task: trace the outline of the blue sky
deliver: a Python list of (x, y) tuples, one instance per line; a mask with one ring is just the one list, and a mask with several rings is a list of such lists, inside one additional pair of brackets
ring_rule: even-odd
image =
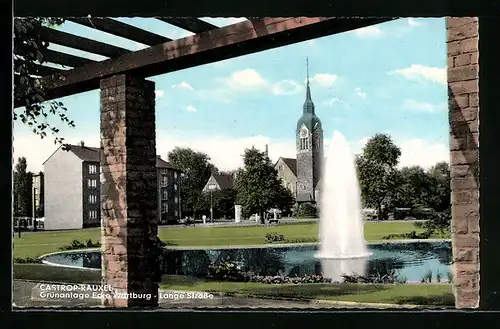
[[(357, 30), (312, 40), (224, 61), (153, 77), (157, 93), (157, 151), (164, 158), (174, 146), (185, 146), (206, 152), (220, 169), (232, 169), (239, 166), (244, 148), (254, 145), (263, 149), (268, 144), (271, 158), (275, 160), (280, 156), (295, 157), (294, 141), (296, 121), (300, 117), (305, 96), (306, 60), (308, 56), (312, 96), (325, 131), (326, 145), (334, 130), (342, 132), (351, 144), (354, 152), (358, 152), (369, 137), (378, 132), (388, 132), (402, 149), (401, 165), (419, 164), (427, 167), (438, 161), (448, 160), (448, 137), (446, 79), (446, 39), (444, 18), (432, 19), (402, 19)], [(76, 125), (75, 129), (61, 127), (61, 133), (69, 142), (76, 143), (83, 139), (87, 145), (97, 146), (99, 139), (99, 91), (95, 90), (62, 99)], [(14, 125), (14, 157), (26, 156), (30, 170), (41, 170), (43, 162), (56, 148), (51, 138), (42, 141), (17, 121)], [(58, 29), (135, 51), (146, 46), (69, 22)], [(119, 20), (173, 39), (185, 37), (191, 34), (155, 19), (143, 18), (119, 18)], [(105, 58), (51, 44), (52, 49), (98, 60)], [(202, 18), (218, 26), (224, 26), (244, 20), (237, 18)]]

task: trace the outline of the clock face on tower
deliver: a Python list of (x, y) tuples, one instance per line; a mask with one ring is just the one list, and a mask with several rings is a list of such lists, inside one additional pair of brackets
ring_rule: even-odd
[(300, 131), (300, 137), (303, 138), (307, 137), (307, 130), (306, 128), (302, 128)]

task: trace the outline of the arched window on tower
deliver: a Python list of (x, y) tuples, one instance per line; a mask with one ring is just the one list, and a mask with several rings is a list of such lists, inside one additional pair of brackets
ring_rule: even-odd
[(309, 148), (309, 138), (308, 134), (307, 129), (303, 128), (300, 132), (300, 150), (308, 150)]

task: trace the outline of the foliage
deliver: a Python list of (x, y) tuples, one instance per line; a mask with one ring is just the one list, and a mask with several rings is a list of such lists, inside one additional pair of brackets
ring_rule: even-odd
[(287, 276), (249, 276), (249, 282), (252, 282), (268, 284), (300, 284), (323, 283), (331, 283), (332, 279), (324, 277), (320, 275), (306, 275), (304, 276), (291, 277)]
[(267, 233), (265, 238), (265, 242), (268, 243), (282, 242), (286, 239), (285, 238), (283, 234), (279, 234), (275, 232), (270, 232), (272, 233)]
[(433, 212), (428, 220), (423, 223), (422, 227), (431, 235), (437, 232), (442, 234), (451, 230), (451, 207), (448, 207), (445, 211), (439, 212)]
[(42, 263), (41, 259), (37, 258), (34, 258), (29, 257), (25, 258), (14, 258), (13, 261), (14, 263), (19, 264), (40, 264)]
[(209, 213), (210, 209), (211, 203), (213, 207), (213, 214), (214, 218), (233, 218), (235, 214), (234, 206), (236, 199), (236, 190), (231, 188), (227, 188), (220, 190), (216, 190), (212, 192), (204, 192), (200, 204), (199, 210), (204, 213)]
[(42, 40), (38, 30), (43, 26), (56, 26), (63, 23), (65, 19), (57, 18), (48, 18), (30, 17), (28, 18), (14, 18), (14, 69), (15, 75), (14, 82), (14, 99), (15, 103), (23, 104), (24, 107), (14, 109), (13, 116), (14, 121), (20, 119), (22, 123), (26, 125), (32, 129), (33, 133), (45, 139), (49, 130), (54, 136), (54, 143), (62, 143), (64, 139), (59, 136), (59, 130), (56, 126), (49, 122), (49, 117), (58, 117), (62, 123), (71, 127), (75, 127), (74, 123), (66, 114), (67, 110), (62, 102), (58, 101), (43, 102), (45, 94), (43, 86), (40, 81), (37, 64), (41, 64), (45, 62), (45, 56), (49, 43)]
[(375, 134), (367, 143), (360, 154), (356, 156), (356, 163), (358, 178), (360, 185), (363, 200), (365, 205), (377, 209), (378, 217), (381, 218), (384, 216), (382, 206), (389, 204), (390, 193), (395, 189), (399, 180), (396, 168), (402, 151), (394, 143), (389, 135), (383, 134)]
[(275, 232), (271, 232), (266, 234), (265, 241), (266, 244), (277, 243), (311, 243), (319, 241), (317, 237), (306, 237), (291, 239), (285, 238), (284, 234), (280, 234)]
[(245, 276), (244, 272), (240, 270), (240, 269), (236, 263), (231, 261), (223, 261), (225, 262), (220, 262), (213, 265), (209, 266), (208, 278), (214, 280), (220, 281), (239, 282), (245, 281)]
[(14, 216), (32, 217), (32, 173), (27, 171), (27, 162), (25, 157), (20, 157), (22, 158), (18, 158), (18, 162), (15, 166), (15, 170), (13, 174), (13, 183), (14, 205)]
[(88, 239), (85, 243), (79, 242), (81, 241), (74, 239), (76, 240), (73, 240), (71, 245), (60, 247), (60, 250), (75, 250), (89, 248), (96, 248), (101, 246), (102, 245), (98, 242), (93, 243), (91, 239)]
[(237, 192), (237, 201), (242, 207), (245, 214), (251, 214), (258, 213), (261, 217), (262, 222), (264, 219), (263, 213), (271, 208), (280, 208), (285, 205), (288, 207), (292, 202), (291, 195), (282, 185), (278, 177), (278, 174), (266, 153), (258, 150), (253, 147), (250, 149), (246, 149), (243, 156), (244, 168), (238, 172), (237, 178), (235, 184)]
[(302, 203), (297, 206), (296, 211), (296, 217), (299, 218), (316, 218), (318, 217), (318, 213), (317, 208), (316, 206), (310, 203)]
[(212, 173), (217, 172), (217, 168), (210, 162), (210, 157), (204, 153), (195, 151), (190, 148), (185, 148), (177, 147), (168, 154), (168, 160), (173, 166), (181, 171), (180, 183), (181, 189), (180, 191), (183, 209), (182, 213), (187, 216), (191, 216), (196, 217), (196, 213), (203, 209), (203, 201), (202, 190), (206, 184)]
[(405, 283), (406, 279), (404, 278), (399, 278), (396, 271), (392, 268), (389, 272), (382, 275), (378, 273), (366, 276), (354, 274), (352, 275), (342, 275), (343, 281), (345, 283), (355, 283), (384, 284)]
[(427, 270), (429, 271), (426, 271), (421, 280), (421, 283), (432, 283), (432, 280), (433, 274), (431, 270)]

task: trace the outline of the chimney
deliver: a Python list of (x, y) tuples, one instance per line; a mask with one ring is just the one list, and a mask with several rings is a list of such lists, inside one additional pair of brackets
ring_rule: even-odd
[(83, 147), (85, 146), (84, 141), (80, 141), (80, 146)]
[(265, 147), (265, 154), (268, 158), (269, 155), (268, 154), (268, 144), (266, 144)]

